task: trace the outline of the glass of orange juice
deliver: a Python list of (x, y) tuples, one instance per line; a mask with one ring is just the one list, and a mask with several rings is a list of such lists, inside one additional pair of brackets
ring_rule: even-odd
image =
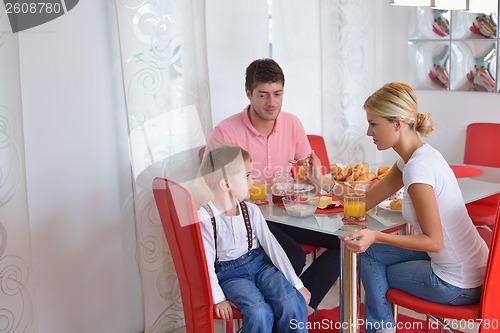
[(261, 204), (265, 203), (267, 195), (267, 188), (266, 183), (254, 183), (251, 188), (250, 191), (250, 201), (256, 204)]
[(365, 197), (365, 193), (349, 193), (344, 195), (344, 220), (352, 222), (362, 222), (366, 220), (365, 215), (366, 208)]

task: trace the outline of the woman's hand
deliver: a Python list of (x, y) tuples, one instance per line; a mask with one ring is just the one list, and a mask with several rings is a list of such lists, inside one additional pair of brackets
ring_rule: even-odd
[(338, 236), (350, 250), (355, 253), (359, 253), (363, 252), (375, 242), (376, 238), (376, 232), (368, 229), (365, 229), (354, 232), (346, 237)]
[(233, 303), (227, 300), (221, 302), (214, 305), (215, 312), (217, 316), (218, 316), (224, 320), (230, 320), (233, 318), (233, 314), (232, 307), (236, 307)]

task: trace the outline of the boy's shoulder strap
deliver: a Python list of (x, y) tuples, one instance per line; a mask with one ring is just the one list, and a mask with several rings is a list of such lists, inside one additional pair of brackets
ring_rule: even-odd
[(202, 206), (208, 213), (210, 217), (213, 229), (214, 239), (215, 246), (215, 250), (216, 262), (218, 261), (217, 250), (217, 230), (215, 218), (212, 210), (208, 203), (207, 203)]
[(240, 205), (242, 214), (244, 219), (245, 225), (247, 231), (248, 249), (249, 253), (251, 251), (253, 243), (252, 230), (252, 228), (246, 204), (244, 201), (240, 201)]
[[(249, 252), (252, 250), (253, 242), (252, 232), (252, 228), (247, 207), (245, 201), (241, 201), (239, 203), (245, 224), (245, 227), (247, 231), (248, 250)], [(204, 204), (202, 207), (207, 211), (210, 217), (213, 229), (215, 247), (216, 261), (218, 261), (217, 250), (217, 228), (214, 214), (212, 208), (208, 204)]]

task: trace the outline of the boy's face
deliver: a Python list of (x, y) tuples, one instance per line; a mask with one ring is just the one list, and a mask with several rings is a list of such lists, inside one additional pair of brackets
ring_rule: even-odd
[(247, 199), (249, 196), (249, 192), (251, 187), (253, 183), (252, 174), (253, 169), (251, 164), (252, 164), (250, 160), (245, 160), (243, 167), (239, 168), (234, 174), (228, 177), (228, 182), (234, 199), (243, 200)]

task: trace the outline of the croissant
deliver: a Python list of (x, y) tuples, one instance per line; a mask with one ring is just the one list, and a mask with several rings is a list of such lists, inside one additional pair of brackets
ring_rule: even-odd
[(341, 171), (342, 173), (342, 169), (339, 165), (335, 164), (331, 164), (330, 167), (330, 172), (332, 176), (332, 178), (335, 178)]
[(366, 162), (362, 162), (364, 163), (356, 164), (354, 169), (360, 171), (360, 175), (361, 174), (371, 171), (369, 169), (369, 164)]
[(338, 181), (345, 181), (348, 176), (351, 175), (354, 167), (352, 164), (344, 169), (339, 173), (337, 175), (335, 179)]
[(376, 178), (376, 174), (373, 172), (365, 172), (357, 178), (354, 180), (359, 181), (371, 181), (375, 179)]

